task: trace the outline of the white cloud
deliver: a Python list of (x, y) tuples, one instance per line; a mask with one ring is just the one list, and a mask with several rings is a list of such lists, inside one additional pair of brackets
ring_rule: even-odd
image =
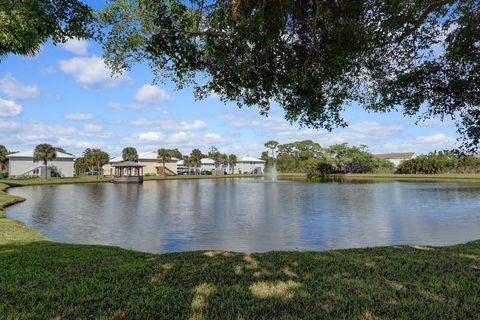
[(109, 87), (113, 87), (118, 85), (122, 82), (131, 80), (127, 75), (121, 75), (116, 77), (112, 77), (111, 72), (106, 65), (103, 59), (94, 55), (91, 57), (76, 57), (59, 61), (59, 66), (60, 70), (69, 75), (73, 76), (76, 80), (78, 82), (86, 86), (90, 86), (102, 83)]
[(162, 133), (158, 131), (146, 131), (148, 132), (143, 132), (135, 134), (134, 135), (134, 141), (147, 142), (156, 142), (163, 141), (165, 137), (166, 136)]
[(136, 98), (135, 96), (136, 101), (140, 103), (151, 104), (157, 104), (160, 102), (169, 100), (171, 97), (167, 91), (155, 85), (147, 84), (138, 89), (136, 93)]
[(437, 133), (439, 134), (435, 134), (427, 136), (420, 136), (416, 138), (417, 143), (428, 144), (436, 145), (439, 144), (448, 144), (455, 143), (456, 139), (452, 137), (449, 137), (442, 133)]
[(169, 142), (170, 142), (174, 143), (187, 141), (191, 138), (189, 134), (185, 132), (178, 132), (169, 136)]
[(431, 118), (423, 120), (417, 123), (422, 126), (451, 126), (455, 124), (455, 122), (451, 119), (446, 119), (442, 120), (438, 118)]
[(79, 149), (94, 148), (99, 147), (98, 143), (88, 141), (74, 140), (61, 137), (57, 140), (56, 145), (60, 146), (64, 148), (69, 148), (67, 147)]
[(212, 142), (220, 142), (224, 140), (221, 135), (213, 133), (208, 133), (203, 136), (207, 141)]
[(23, 109), (21, 105), (16, 104), (13, 100), (9, 100), (1, 99), (0, 97), (0, 117), (14, 117), (20, 115)]
[(4, 121), (0, 120), (0, 132), (8, 132), (12, 131), (17, 130), (21, 127), (21, 124), (17, 122), (11, 121)]
[(162, 129), (169, 130), (195, 130), (202, 129), (206, 127), (206, 123), (204, 121), (196, 119), (191, 122), (183, 121), (166, 120), (156, 119), (148, 119), (140, 118), (131, 121), (127, 124), (134, 126), (157, 126)]
[(84, 121), (91, 120), (95, 117), (92, 114), (88, 113), (69, 113), (64, 115), (64, 118), (68, 120), (79, 121)]
[(87, 40), (84, 39), (72, 38), (66, 42), (61, 44), (62, 47), (66, 50), (74, 53), (79, 55), (83, 55), (87, 54), (89, 44)]
[(160, 107), (157, 106), (153, 107), (150, 105), (136, 102), (127, 104), (123, 104), (116, 102), (110, 101), (107, 103), (107, 107), (108, 107), (115, 110), (124, 110), (129, 109), (127, 110), (144, 111), (153, 111), (158, 112), (163, 114), (167, 114), (168, 112), (164, 109)]
[(103, 130), (103, 127), (99, 125), (95, 124), (85, 124), (83, 128), (84, 128), (85, 131), (90, 132), (99, 132)]
[(7, 73), (4, 77), (0, 79), (0, 91), (4, 93), (8, 98), (13, 99), (29, 99), (37, 97), (39, 94), (39, 89), (37, 85), (25, 85), (20, 82), (14, 78), (11, 74)]
[(51, 74), (55, 73), (57, 71), (54, 67), (50, 66), (40, 65), (38, 68), (39, 73), (44, 75)]
[(189, 150), (196, 148), (203, 148), (205, 149), (213, 145), (217, 145), (219, 148), (225, 145), (229, 142), (219, 134), (214, 133), (196, 134), (191, 131), (181, 131), (168, 134), (164, 134), (159, 131), (145, 131), (147, 132), (136, 133), (124, 140), (124, 143), (133, 144), (140, 144), (142, 149), (149, 148), (159, 148), (154, 143), (161, 143), (161, 146), (167, 148), (181, 148)]
[(427, 153), (431, 151), (455, 148), (457, 145), (457, 140), (453, 137), (448, 136), (443, 133), (439, 133), (426, 136), (420, 136), (410, 139), (404, 141), (399, 143), (393, 143), (389, 142), (380, 147), (381, 149), (387, 151), (414, 151), (418, 153)]

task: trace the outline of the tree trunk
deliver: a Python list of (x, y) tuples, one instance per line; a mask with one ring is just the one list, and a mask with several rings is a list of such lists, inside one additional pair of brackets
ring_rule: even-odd
[(44, 161), (44, 165), (45, 169), (44, 178), (46, 181), (48, 178), (48, 166), (47, 161)]
[(166, 170), (165, 161), (163, 161), (163, 170), (164, 168), (163, 173), (163, 177), (166, 177)]

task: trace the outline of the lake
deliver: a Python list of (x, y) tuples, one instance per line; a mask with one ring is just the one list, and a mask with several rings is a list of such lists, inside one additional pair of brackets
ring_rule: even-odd
[(312, 183), (285, 180), (273, 181), (266, 178), (244, 178), (240, 179), (215, 179), (148, 181), (142, 185), (88, 184), (35, 186), (10, 189), (10, 193), (24, 197), (27, 201), (8, 208), (6, 217), (23, 221), (27, 226), (37, 229), (55, 242), (112, 245), (154, 253), (214, 249), (248, 252), (260, 252), (276, 250), (317, 250), (402, 244), (448, 245), (480, 239), (480, 184), (447, 182), (346, 182)]

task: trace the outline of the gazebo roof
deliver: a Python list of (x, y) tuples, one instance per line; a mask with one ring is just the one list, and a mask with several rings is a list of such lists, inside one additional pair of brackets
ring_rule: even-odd
[(144, 167), (146, 166), (139, 163), (132, 161), (123, 161), (125, 162), (114, 163), (113, 162), (112, 167), (124, 167), (122, 168), (129, 167)]

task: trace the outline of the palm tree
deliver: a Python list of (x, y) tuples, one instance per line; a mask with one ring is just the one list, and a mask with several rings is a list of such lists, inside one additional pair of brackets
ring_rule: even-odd
[(222, 172), (225, 172), (225, 169), (228, 164), (228, 157), (225, 153), (221, 153), (219, 157), (219, 161), (221, 166), (222, 166)]
[(228, 161), (230, 168), (231, 174), (233, 174), (235, 166), (236, 166), (237, 160), (237, 156), (234, 154), (230, 154), (228, 157)]
[(97, 179), (101, 178), (100, 177), (100, 174), (103, 166), (109, 162), (109, 154), (99, 149), (86, 149), (84, 153), (84, 158), (87, 163), (91, 166), (95, 166), (97, 169)]
[(201, 164), (202, 164), (201, 160), (204, 156), (200, 150), (198, 149), (193, 149), (191, 152), (190, 157), (190, 161), (191, 165), (195, 167), (195, 174), (197, 174), (199, 166), (201, 169)]
[(218, 169), (218, 167), (220, 163), (221, 154), (217, 148), (213, 146), (209, 149), (208, 156), (209, 158), (213, 160), (214, 160), (215, 164), (215, 169)]
[(125, 147), (122, 152), (122, 157), (124, 161), (132, 161), (137, 162), (138, 160), (138, 155), (137, 150), (133, 147)]
[(8, 151), (4, 145), (0, 145), (0, 173), (6, 171), (7, 171), (7, 167), (8, 159), (6, 156), (8, 155)]
[(269, 141), (268, 141), (263, 145), (269, 149), (271, 149), (272, 153), (272, 157), (275, 158), (275, 148), (276, 150), (279, 144), (277, 141), (271, 140)]
[(173, 151), (174, 150), (161, 148), (157, 150), (158, 158), (159, 159), (162, 161), (163, 165), (163, 176), (166, 176), (166, 168), (165, 163), (170, 161), (172, 158)]
[(55, 159), (57, 155), (55, 148), (52, 145), (48, 144), (40, 144), (35, 147), (33, 158), (33, 161), (42, 161), (44, 165), (45, 170), (44, 171), (44, 177), (46, 181), (48, 178), (47, 172), (48, 170), (48, 161)]
[(79, 175), (85, 174), (85, 173), (88, 169), (88, 164), (85, 158), (83, 157), (78, 157), (80, 158), (76, 158), (74, 162), (74, 167), (76, 175), (81, 176)]

